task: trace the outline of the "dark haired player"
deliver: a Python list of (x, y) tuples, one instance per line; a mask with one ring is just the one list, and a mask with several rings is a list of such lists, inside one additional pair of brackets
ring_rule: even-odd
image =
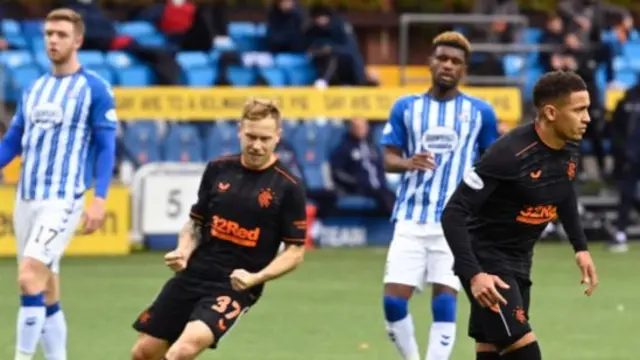
[(446, 237), (455, 258), (455, 269), (471, 302), (469, 335), (476, 340), (477, 360), (505, 359), (532, 360), (542, 359), (540, 349), (529, 324), (528, 312), (530, 299), (530, 273), (534, 244), (548, 223), (559, 216), (564, 226), (575, 251), (577, 263), (582, 273), (582, 283), (587, 284), (586, 295), (591, 295), (598, 283), (596, 272), (579, 218), (573, 183), (579, 154), (577, 142), (581, 140), (590, 120), (588, 110), (590, 101), (586, 86), (581, 77), (569, 72), (552, 72), (543, 76), (535, 86), (533, 97), (538, 115), (534, 122), (514, 129), (491, 146), (476, 165), (475, 170), (468, 173), (450, 200), (443, 214), (443, 225)]
[(408, 310), (408, 303), (414, 293), (421, 290), (425, 284), (432, 285), (432, 307), (433, 322), (431, 326), (426, 360), (449, 360), (455, 342), (456, 328), (456, 297), (461, 284), (453, 271), (453, 257), (445, 239), (440, 220), (446, 203), (467, 170), (471, 168), (478, 154), (486, 149), (497, 137), (497, 120), (491, 105), (461, 92), (457, 86), (466, 72), (467, 60), (470, 54), (470, 43), (461, 33), (445, 32), (434, 38), (432, 55), (429, 64), (434, 79), (429, 92), (402, 97), (395, 103), (383, 132), (381, 142), (384, 147), (384, 163), (386, 172), (401, 173), (402, 178), (392, 216), (395, 225), (393, 237), (388, 253), (384, 278), (384, 311), (389, 336), (405, 360), (418, 360), (422, 358), (415, 338), (413, 320)]
[[(275, 158), (274, 151), (280, 137), (280, 112), (272, 102), (251, 99), (245, 106), (239, 130), (242, 155), (223, 158), (209, 163), (202, 177), (197, 203), (192, 207), (191, 219), (180, 232), (177, 249), (165, 255), (165, 262), (178, 273), (167, 282), (159, 295), (150, 307), (140, 315), (134, 325), (140, 336), (132, 351), (132, 360), (193, 360), (208, 347), (215, 348), (220, 339), (233, 325), (261, 296), (264, 283), (295, 269), (303, 260), (306, 229), (305, 194), (302, 184)], [(277, 255), (281, 241), (286, 244), (285, 250)]]

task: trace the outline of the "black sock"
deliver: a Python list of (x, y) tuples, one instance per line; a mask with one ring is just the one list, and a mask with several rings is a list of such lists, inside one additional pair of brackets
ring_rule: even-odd
[(542, 360), (541, 351), (537, 341), (535, 341), (523, 347), (506, 353), (501, 356), (500, 359), (505, 360)]
[(495, 352), (477, 352), (476, 355), (476, 360), (499, 360), (501, 359), (499, 353)]

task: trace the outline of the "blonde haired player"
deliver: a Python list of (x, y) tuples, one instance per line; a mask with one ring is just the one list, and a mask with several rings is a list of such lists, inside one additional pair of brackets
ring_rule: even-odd
[(395, 103), (383, 132), (381, 142), (384, 147), (384, 164), (387, 172), (403, 174), (392, 216), (395, 226), (393, 238), (388, 251), (384, 280), (384, 310), (389, 335), (404, 359), (417, 360), (421, 358), (414, 333), (414, 322), (408, 310), (408, 302), (416, 290), (421, 290), (425, 283), (432, 285), (432, 310), (433, 318), (426, 360), (446, 360), (451, 356), (456, 332), (456, 296), (461, 284), (453, 272), (453, 257), (445, 239), (440, 220), (446, 203), (467, 170), (471, 168), (477, 156), (497, 138), (497, 121), (493, 109), (486, 102), (462, 93), (457, 86), (465, 74), (471, 45), (464, 36), (456, 32), (445, 32), (433, 39), (433, 52), (429, 62), (432, 75), (432, 87), (425, 93), (403, 97)]
[[(46, 360), (66, 360), (66, 322), (59, 303), (59, 281), (60, 259), (82, 219), (85, 232), (90, 233), (101, 227), (105, 213), (105, 203), (115, 158), (116, 115), (111, 87), (95, 73), (83, 69), (78, 61), (77, 52), (82, 44), (85, 28), (84, 22), (79, 14), (69, 9), (58, 9), (49, 13), (44, 24), (46, 51), (52, 64), (51, 71), (40, 77), (24, 91), (17, 105), (17, 110), (7, 133), (0, 144), (0, 168), (5, 167), (17, 154), (22, 156), (21, 171), (14, 214), (14, 223), (19, 262), (18, 281), (21, 293), (21, 304), (18, 315), (15, 360), (32, 360), (40, 341)], [(84, 194), (94, 177), (96, 198), (83, 215)]]

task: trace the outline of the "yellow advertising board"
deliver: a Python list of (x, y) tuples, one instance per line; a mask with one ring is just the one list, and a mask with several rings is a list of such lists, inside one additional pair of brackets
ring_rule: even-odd
[(625, 90), (615, 89), (611, 89), (606, 92), (605, 104), (607, 112), (608, 111), (614, 111), (617, 104), (622, 98), (624, 95)]
[[(379, 88), (371, 87), (334, 87), (323, 90), (314, 88), (281, 88), (259, 87), (242, 88), (232, 87), (198, 88), (166, 87), (136, 88), (115, 88), (116, 105), (119, 118), (125, 120), (156, 119), (161, 118), (209, 121), (219, 119), (235, 119), (240, 116), (243, 103), (250, 97), (268, 98), (277, 101), (285, 118), (303, 118), (316, 117), (347, 118), (361, 116), (374, 120), (386, 120), (393, 104), (398, 98), (410, 94), (425, 93), (426, 87), (410, 87)], [(512, 123), (520, 121), (522, 114), (521, 94), (519, 89), (514, 87), (491, 87), (475, 88), (469, 87), (462, 90), (468, 94), (483, 99), (493, 106), (500, 121)]]
[[(130, 212), (129, 193), (127, 187), (115, 186), (110, 188), (107, 204), (105, 221), (101, 229), (90, 235), (76, 234), (64, 255), (125, 255), (130, 252), (129, 231)], [(15, 256), (16, 251), (13, 222), (13, 217), (21, 215), (13, 213), (16, 191), (15, 186), (0, 186), (0, 256)], [(92, 200), (93, 195), (91, 191), (87, 195), (87, 205)]]

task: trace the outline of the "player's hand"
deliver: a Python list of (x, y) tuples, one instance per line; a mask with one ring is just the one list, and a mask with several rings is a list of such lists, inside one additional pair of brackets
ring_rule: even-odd
[(418, 153), (414, 155), (409, 159), (409, 170), (420, 170), (422, 171), (435, 169), (436, 165), (433, 154), (429, 153)]
[(90, 234), (94, 232), (98, 229), (102, 227), (105, 216), (106, 208), (106, 200), (101, 198), (95, 198), (92, 202), (88, 209), (83, 213), (81, 222), (82, 224), (82, 234)]
[(588, 288), (584, 291), (585, 295), (590, 296), (598, 285), (599, 283), (594, 263), (590, 254), (588, 251), (580, 251), (576, 253), (576, 262), (581, 272), (581, 284), (586, 284)]
[(165, 265), (175, 272), (180, 272), (186, 268), (187, 261), (187, 257), (184, 251), (177, 249), (167, 253), (164, 257)]
[(256, 285), (260, 282), (257, 274), (249, 272), (243, 269), (237, 269), (232, 272), (230, 276), (232, 288), (237, 291), (241, 291), (246, 290)]
[(473, 296), (482, 307), (491, 307), (500, 304), (506, 305), (507, 303), (506, 299), (499, 293), (497, 287), (504, 289), (509, 289), (510, 287), (507, 283), (497, 276), (485, 273), (480, 273), (471, 278), (471, 291)]

